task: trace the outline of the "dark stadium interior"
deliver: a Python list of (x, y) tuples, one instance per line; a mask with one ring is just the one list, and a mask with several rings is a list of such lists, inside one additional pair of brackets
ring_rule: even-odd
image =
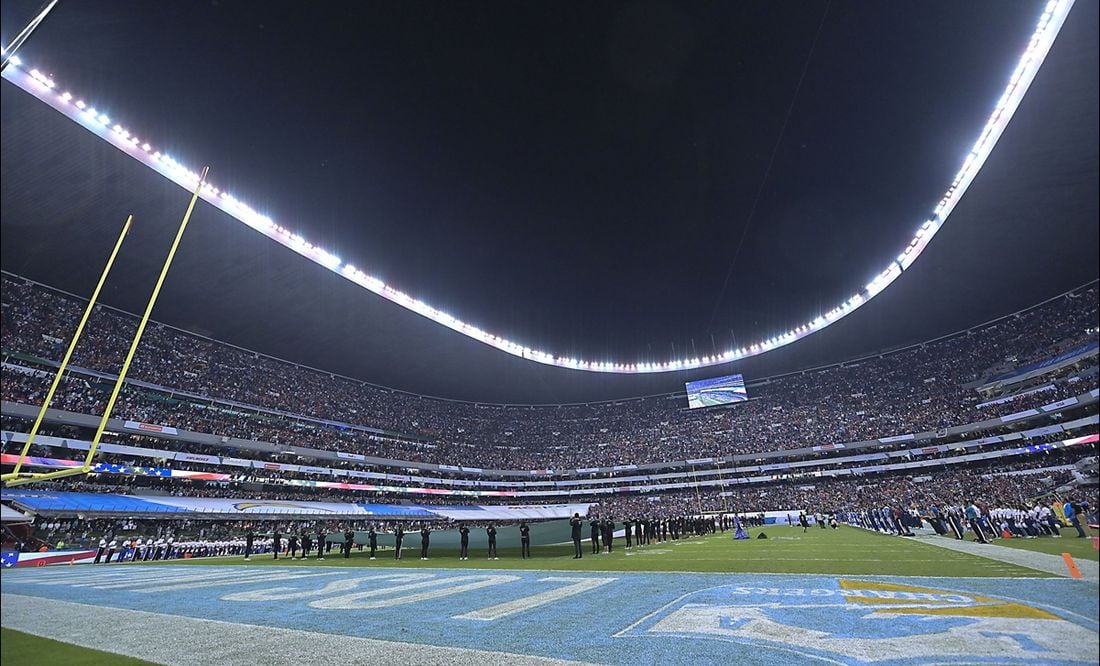
[[(744, 225), (825, 6), (811, 12), (726, 6), (615, 8), (548, 21), (545, 8), (516, 7), (490, 19), (471, 6), (390, 8), (337, 29), (366, 32), (357, 47), (331, 34), (300, 58), (232, 58), (300, 30), (304, 41), (339, 24), (259, 22), (241, 7), (157, 8), (165, 42), (138, 41), (136, 59), (120, 44), (89, 61), (84, 25), (95, 26), (97, 48), (134, 28), (124, 12), (107, 21), (92, 2), (55, 17), (26, 50), (78, 86), (94, 91), (191, 162), (209, 161), (216, 176), (287, 224), (415, 294), (496, 333), (555, 352), (621, 359), (676, 357), (768, 335), (845, 299), (898, 250), (943, 190), (1031, 26), (1030, 6), (877, 7), (866, 13), (831, 5), (753, 220)], [(996, 151), (947, 224), (910, 272), (853, 316), (797, 344), (728, 367), (750, 378), (823, 364), (952, 332), (1039, 302), (1095, 278), (1099, 209), (1093, 192), (1098, 175), (1096, 5), (1079, 2)], [(623, 378), (545, 367), (496, 352), (362, 290), (271, 242), (208, 206), (199, 205), (154, 318), (258, 351), (388, 386), (445, 397), (512, 403), (558, 403), (662, 393), (715, 370)], [(9, 271), (86, 297), (123, 216), (133, 211), (137, 224), (103, 296), (104, 303), (139, 312), (187, 194), (7, 84), (2, 89), (3, 267)], [(768, 79), (744, 73), (716, 57), (733, 48), (744, 71), (760, 69), (760, 50), (734, 43), (763, 22), (784, 25), (782, 57), (768, 51)], [(691, 41), (683, 75), (648, 69), (643, 57), (623, 72), (617, 50), (677, 43)], [(389, 39), (377, 25), (424, 25), (419, 40)], [(291, 78), (314, 104), (259, 89)], [(533, 38), (514, 65), (496, 62), (491, 54)], [(384, 68), (384, 93), (356, 89), (356, 80)], [(470, 13), (469, 32), (436, 39), (450, 29), (451, 12)], [(719, 91), (712, 82), (727, 75), (762, 97)], [(4, 3), (5, 26), (34, 9), (34, 3)], [(581, 25), (588, 41), (560, 43), (553, 36)], [(484, 51), (449, 60), (467, 41), (484, 39)], [(431, 66), (402, 56), (433, 43)], [(870, 23), (880, 27), (853, 52), (850, 40)], [(565, 71), (515, 90), (525, 74)], [(726, 288), (721, 288), (743, 231), (748, 233)], [(588, 67), (594, 92), (569, 77)], [(210, 78), (212, 63), (228, 61), (237, 69)], [(242, 43), (226, 44), (218, 31), (240, 29)], [(358, 135), (348, 144), (342, 130), (359, 117)], [(904, 25), (910, 38), (894, 41), (889, 26)], [(418, 109), (390, 128), (397, 107)], [(594, 93), (610, 107), (585, 109)], [(435, 105), (450, 119), (436, 131)], [(671, 103), (686, 96), (702, 107)], [(957, 28), (942, 31), (944, 13)]]
[(137, 666), (240, 666), (323, 663), (498, 665), (770, 664), (1092, 666), (1100, 633), (1100, 3), (1078, 0), (880, 2), (875, 0), (537, 2), (393, 0), (4, 0), (0, 10), (0, 649), (3, 666), (110, 663)]

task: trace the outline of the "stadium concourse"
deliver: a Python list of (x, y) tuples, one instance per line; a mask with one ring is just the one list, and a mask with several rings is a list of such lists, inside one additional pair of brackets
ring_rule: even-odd
[[(639, 648), (654, 662), (716, 661), (718, 653), (737, 661), (988, 661), (1095, 662), (1097, 455), (1097, 286), (1093, 283), (1019, 313), (942, 339), (805, 372), (750, 382), (750, 400), (728, 409), (683, 410), (683, 393), (616, 402), (545, 407), (472, 404), (388, 391), (156, 325), (146, 338), (91, 474), (3, 490), (2, 499), (31, 523), (5, 523), (4, 627), (162, 663), (194, 663), (196, 650), (221, 663), (247, 663), (255, 652), (205, 651), (212, 644), (242, 640), (270, 654), (336, 655), (360, 650), (373, 660), (469, 663), (557, 660), (627, 663)], [(3, 296), (3, 466), (16, 462), (81, 302), (40, 285), (5, 274)], [(131, 316), (98, 309), (25, 463), (42, 471), (81, 465), (119, 362), (118, 351), (136, 323)], [(129, 630), (94, 629), (104, 591), (113, 606), (165, 638), (151, 648)], [(41, 565), (72, 562), (83, 566), (58, 570)]]

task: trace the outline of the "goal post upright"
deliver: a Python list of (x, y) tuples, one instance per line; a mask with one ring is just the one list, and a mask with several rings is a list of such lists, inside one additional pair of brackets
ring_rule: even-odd
[(22, 476), (8, 481), (8, 486), (22, 485), (28, 483), (91, 472), (91, 463), (100, 443), (131, 364), (135, 355), (144, 331), (147, 325), (165, 279), (202, 189), (209, 167), (204, 167), (200, 175), (195, 189), (161, 270), (128, 351), (120, 370), (82, 467)]
[(68, 347), (61, 361), (52, 383), (39, 410), (30, 432), (12, 472), (1, 476), (0, 480), (6, 481), (18, 478), (22, 467), (56, 391), (59, 386), (87, 322), (96, 305), (98, 297), (116, 258), (121, 246), (131, 227), (133, 215), (127, 217), (123, 228), (111, 252), (96, 286), (90, 298)]

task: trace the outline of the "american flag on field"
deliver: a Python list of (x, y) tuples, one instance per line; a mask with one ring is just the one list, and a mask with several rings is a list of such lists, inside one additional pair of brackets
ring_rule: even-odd
[(15, 551), (6, 551), (0, 554), (0, 562), (3, 568), (10, 568), (17, 565), (19, 558), (19, 553)]

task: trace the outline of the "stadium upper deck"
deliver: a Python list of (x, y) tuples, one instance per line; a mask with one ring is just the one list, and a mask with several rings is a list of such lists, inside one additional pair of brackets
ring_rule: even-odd
[[(119, 402), (117, 417), (221, 436), (419, 462), (481, 468), (538, 470), (629, 465), (838, 445), (922, 432), (935, 432), (1017, 413), (1084, 394), (1096, 386), (1097, 288), (1094, 284), (993, 323), (929, 343), (826, 368), (773, 378), (750, 385), (752, 400), (734, 409), (687, 411), (679, 394), (616, 402), (555, 406), (516, 406), (463, 403), (401, 393), (279, 361), (162, 326), (150, 330), (130, 376), (135, 380)], [(80, 302), (34, 284), (5, 277), (3, 296), (4, 401), (39, 403), (47, 380), (33, 369), (50, 369), (78, 315)], [(100, 308), (78, 348), (65, 392), (54, 401), (55, 408), (86, 414), (101, 412), (105, 397), (103, 380), (116, 371), (134, 321), (128, 315)], [(985, 385), (1000, 397), (985, 398), (974, 389)]]

